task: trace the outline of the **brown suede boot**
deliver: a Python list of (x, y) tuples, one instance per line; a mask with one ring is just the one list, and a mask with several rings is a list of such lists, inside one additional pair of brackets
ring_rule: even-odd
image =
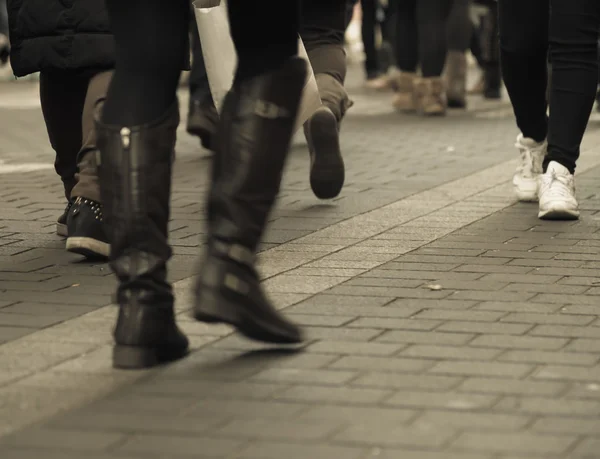
[(392, 100), (392, 105), (398, 110), (402, 112), (414, 112), (416, 108), (414, 96), (414, 84), (416, 77), (416, 73), (401, 72), (397, 77), (395, 83), (396, 91)]
[(442, 116), (446, 114), (447, 104), (445, 85), (443, 79), (440, 77), (432, 77), (428, 78), (419, 78), (415, 80), (414, 91), (417, 112), (422, 115), (429, 116)]
[(304, 125), (304, 130), (309, 149), (311, 165), (310, 170), (310, 184), (314, 194), (320, 199), (331, 199), (337, 197), (341, 192), (345, 179), (345, 167), (340, 147), (339, 136), (340, 124), (347, 110), (352, 104), (342, 83), (329, 74), (322, 73), (315, 76), (323, 106), (316, 111)]

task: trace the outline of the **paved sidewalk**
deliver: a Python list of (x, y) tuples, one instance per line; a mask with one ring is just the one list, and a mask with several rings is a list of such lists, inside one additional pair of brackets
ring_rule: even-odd
[[(105, 265), (82, 263), (62, 250), (62, 241), (52, 234), (54, 221), (62, 206), (60, 187), (51, 170), (4, 173), (0, 165), (0, 194), (4, 203), (0, 220), (0, 342), (0, 455), (1, 459), (216, 458), (271, 459), (371, 458), (442, 459), (598, 458), (600, 447), (600, 260), (600, 130), (591, 122), (576, 183), (583, 211), (580, 222), (540, 222), (534, 205), (514, 204), (509, 182), (516, 164), (511, 142), (516, 133), (508, 108), (476, 104), (468, 113), (427, 120), (392, 114), (383, 95), (367, 95), (350, 82), (356, 102), (344, 125), (343, 144), (348, 166), (348, 184), (341, 198), (322, 204), (312, 197), (307, 182), (307, 152), (300, 140), (293, 149), (281, 199), (264, 242), (261, 264), (267, 290), (291, 318), (306, 326), (311, 340), (304, 349), (278, 350), (245, 341), (225, 327), (196, 324), (188, 316), (190, 285), (203, 230), (202, 207), (207, 160), (199, 156), (195, 140), (182, 134), (178, 147), (171, 237), (176, 250), (172, 268), (182, 326), (192, 337), (194, 351), (187, 359), (162, 369), (140, 372), (120, 372), (110, 369), (110, 332), (116, 309), (108, 305), (114, 283)], [(36, 106), (23, 93), (10, 108), (0, 105), (4, 141), (0, 154), (8, 165), (46, 163), (51, 156)]]

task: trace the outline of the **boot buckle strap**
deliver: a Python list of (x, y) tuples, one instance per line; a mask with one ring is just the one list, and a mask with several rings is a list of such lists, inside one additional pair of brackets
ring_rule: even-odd
[(215, 249), (219, 252), (231, 259), (241, 264), (248, 265), (253, 265), (255, 261), (255, 256), (253, 252), (247, 248), (239, 244), (228, 244), (216, 241), (214, 245)]

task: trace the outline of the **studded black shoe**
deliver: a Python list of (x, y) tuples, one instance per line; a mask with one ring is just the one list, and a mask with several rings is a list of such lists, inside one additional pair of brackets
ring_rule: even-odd
[(68, 235), (66, 243), (66, 249), (70, 252), (79, 254), (89, 258), (108, 258), (110, 254), (110, 245), (105, 230), (103, 220), (103, 212), (101, 204), (92, 200), (78, 197), (74, 201), (68, 213), (67, 219)]

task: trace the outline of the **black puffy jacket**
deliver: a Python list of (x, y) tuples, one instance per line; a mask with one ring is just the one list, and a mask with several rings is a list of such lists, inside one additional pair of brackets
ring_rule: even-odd
[(39, 71), (52, 69), (71, 70), (92, 68), (105, 69), (114, 67), (115, 44), (110, 29), (108, 16), (103, 0), (8, 0), (8, 9), (11, 46), (11, 65), (16, 76), (22, 76)]

